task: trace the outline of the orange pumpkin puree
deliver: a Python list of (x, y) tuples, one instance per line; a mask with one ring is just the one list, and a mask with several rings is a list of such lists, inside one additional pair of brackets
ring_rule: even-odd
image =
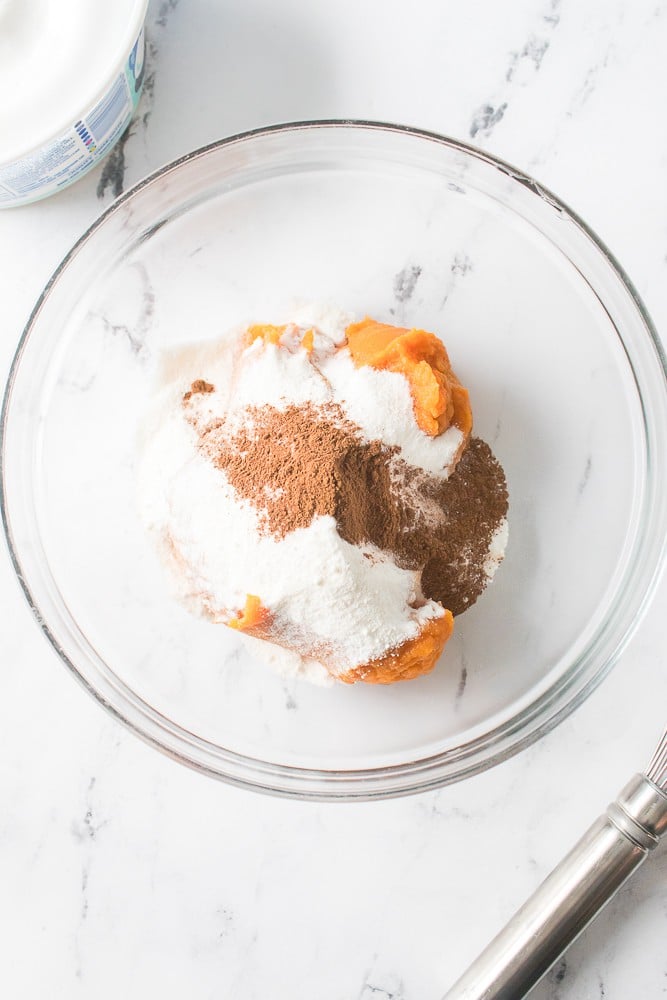
[(246, 333), (246, 341), (249, 346), (258, 339), (263, 339), (265, 343), (278, 344), (280, 338), (286, 329), (285, 325), (257, 324), (249, 327)]
[(446, 349), (438, 337), (424, 330), (401, 328), (381, 323), (367, 317), (360, 322), (352, 324), (346, 329), (347, 345), (353, 360), (358, 367), (365, 365), (402, 374), (407, 378), (411, 391), (416, 421), (421, 430), (431, 436), (439, 435), (452, 425), (460, 429), (467, 440), (472, 428), (472, 415), (468, 393), (453, 373)]
[(260, 598), (257, 595), (247, 594), (245, 605), (243, 609), (236, 618), (232, 619), (226, 624), (231, 628), (247, 632), (266, 623), (268, 613), (267, 609), (262, 606)]
[[(278, 345), (281, 337), (288, 327), (284, 325), (256, 324), (249, 327), (246, 333), (246, 344), (249, 346), (259, 339), (261, 339), (266, 343)], [(310, 328), (305, 331), (301, 340), (301, 346), (305, 349), (308, 354), (312, 353), (314, 346), (314, 330)]]
[(311, 327), (305, 331), (305, 332), (301, 341), (301, 344), (309, 355), (312, 353), (314, 346), (314, 331)]
[(443, 617), (428, 621), (418, 635), (380, 657), (340, 675), (338, 679), (346, 683), (361, 681), (368, 683), (388, 684), (400, 680), (407, 680), (431, 672), (453, 630), (454, 620), (450, 610), (445, 610)]

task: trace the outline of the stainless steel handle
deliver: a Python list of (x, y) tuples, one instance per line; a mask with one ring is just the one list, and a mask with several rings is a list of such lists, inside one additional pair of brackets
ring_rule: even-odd
[(466, 972), (444, 996), (442, 1000), (520, 1000), (541, 978), (654, 848), (667, 829), (667, 795), (643, 775), (636, 775), (578, 843)]

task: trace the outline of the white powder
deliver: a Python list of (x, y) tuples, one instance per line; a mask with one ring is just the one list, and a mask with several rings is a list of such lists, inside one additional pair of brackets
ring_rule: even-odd
[(380, 371), (368, 366), (356, 367), (347, 350), (341, 350), (323, 362), (321, 369), (330, 383), (334, 398), (339, 401), (349, 418), (360, 427), (368, 440), (381, 439), (385, 444), (399, 447), (401, 456), (408, 464), (421, 468), (434, 475), (448, 476), (455, 462), (464, 439), (461, 430), (452, 426), (440, 435), (432, 437), (424, 433), (415, 421), (412, 397), (407, 379), (401, 374), (387, 371)]
[(483, 565), (483, 570), (488, 580), (491, 581), (504, 557), (508, 541), (509, 527), (507, 518), (503, 518), (493, 533), (486, 558)]
[[(257, 595), (279, 629), (283, 622), (304, 654), (319, 648), (329, 667), (343, 673), (380, 656), (418, 634), (426, 621), (443, 616), (443, 609), (436, 601), (423, 602), (417, 573), (396, 567), (391, 556), (372, 546), (353, 546), (339, 537), (333, 517), (316, 517), (307, 528), (296, 529), (280, 540), (260, 531), (260, 514), (250, 503), (240, 499), (225, 477), (198, 449), (198, 429), (223, 416), (233, 426), (249, 406), (338, 403), (369, 441), (379, 439), (400, 449), (400, 458), (430, 474), (449, 475), (464, 438), (455, 427), (436, 437), (427, 436), (416, 424), (409, 384), (403, 375), (355, 366), (346, 349), (337, 349), (352, 318), (335, 309), (307, 306), (287, 329), (278, 346), (258, 340), (244, 349), (239, 329), (223, 341), (190, 346), (166, 355), (161, 372), (162, 389), (155, 396), (144, 426), (139, 491), (141, 514), (160, 549), (179, 599), (194, 611), (214, 621), (227, 621), (241, 612), (248, 594)], [(310, 656), (257, 640), (254, 644), (284, 674), (322, 682), (328, 670)], [(508, 533), (505, 521), (494, 535), (484, 569), (490, 579), (502, 557)], [(184, 411), (182, 399), (195, 379), (206, 379), (213, 391), (194, 393)], [(300, 345), (306, 330), (317, 322), (311, 356)]]
[(332, 517), (316, 517), (308, 527), (296, 530), (280, 540), (260, 533), (259, 513), (248, 503), (239, 499), (223, 473), (198, 453), (196, 432), (185, 421), (171, 391), (162, 390), (149, 420), (153, 432), (148, 435), (140, 476), (139, 491), (142, 517), (160, 545), (165, 562), (172, 570), (177, 595), (186, 605), (217, 622), (230, 619), (244, 606), (246, 594), (256, 594), (278, 623), (288, 621), (305, 648), (327, 647), (340, 673), (383, 655), (386, 650), (416, 636), (426, 621), (443, 616), (442, 607), (433, 601), (415, 609), (420, 594), (417, 573), (397, 568), (389, 556), (373, 547), (360, 548), (341, 540)]
[(338, 307), (327, 303), (313, 302), (302, 302), (290, 310), (289, 316), (282, 322), (290, 322), (305, 328), (313, 327), (320, 332), (337, 346), (345, 343), (347, 327), (353, 323), (357, 317), (342, 310)]
[[(400, 456), (408, 463), (433, 475), (448, 476), (456, 463), (464, 440), (463, 433), (455, 426), (436, 436), (429, 436), (420, 429), (415, 420), (412, 396), (407, 379), (399, 373), (377, 370), (369, 366), (356, 367), (347, 349), (336, 349), (343, 339), (351, 317), (330, 308), (318, 314), (326, 329), (316, 328), (313, 353), (309, 356), (300, 346), (302, 337), (311, 324), (305, 318), (290, 324), (277, 346), (258, 339), (240, 354), (227, 339), (220, 347), (218, 358), (210, 345), (195, 345), (191, 359), (179, 352), (179, 363), (183, 365), (183, 377), (178, 381), (184, 392), (193, 378), (203, 377), (215, 385), (215, 394), (202, 395), (193, 400), (193, 413), (203, 420), (211, 416), (243, 411), (246, 407), (269, 405), (281, 409), (310, 402), (316, 405), (332, 402), (339, 404), (350, 420), (359, 427), (367, 441), (378, 440), (400, 449)], [(318, 316), (313, 306), (303, 309), (302, 316)], [(178, 365), (168, 361), (167, 371), (175, 373)]]
[(240, 638), (249, 650), (259, 659), (277, 673), (286, 679), (301, 679), (318, 686), (327, 687), (334, 685), (334, 679), (323, 664), (312, 658), (301, 656), (299, 653), (247, 634), (241, 634)]
[(263, 343), (259, 338), (242, 354), (233, 391), (233, 408), (241, 410), (248, 406), (272, 406), (283, 409), (290, 405), (301, 405), (308, 402), (321, 404), (331, 400), (331, 391), (319, 368), (311, 362), (306, 352), (301, 349), (293, 353), (280, 346)]

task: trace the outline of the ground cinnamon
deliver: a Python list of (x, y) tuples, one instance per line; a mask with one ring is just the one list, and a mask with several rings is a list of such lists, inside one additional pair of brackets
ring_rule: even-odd
[(230, 433), (224, 422), (214, 421), (201, 432), (200, 445), (204, 453), (224, 472), (239, 496), (253, 504), (262, 514), (264, 530), (280, 539), (293, 530), (307, 527), (316, 516), (334, 516), (340, 537), (353, 544), (370, 543), (391, 554), (400, 567), (421, 572), (423, 594), (458, 615), (475, 601), (487, 583), (484, 565), (493, 533), (507, 513), (508, 500), (504, 472), (486, 443), (473, 437), (453, 473), (447, 481), (404, 463), (396, 449), (377, 441), (365, 442), (359, 428), (346, 418), (339, 404), (290, 406), (282, 410), (269, 406), (249, 408), (242, 428)]

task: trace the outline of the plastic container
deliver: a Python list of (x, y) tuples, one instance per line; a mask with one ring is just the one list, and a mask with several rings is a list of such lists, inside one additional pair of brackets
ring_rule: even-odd
[(144, 73), (144, 23), (148, 0), (117, 0), (113, 3), (91, 0), (0, 0), (0, 207), (18, 206), (52, 195), (87, 173), (113, 148), (130, 121), (141, 95)]

